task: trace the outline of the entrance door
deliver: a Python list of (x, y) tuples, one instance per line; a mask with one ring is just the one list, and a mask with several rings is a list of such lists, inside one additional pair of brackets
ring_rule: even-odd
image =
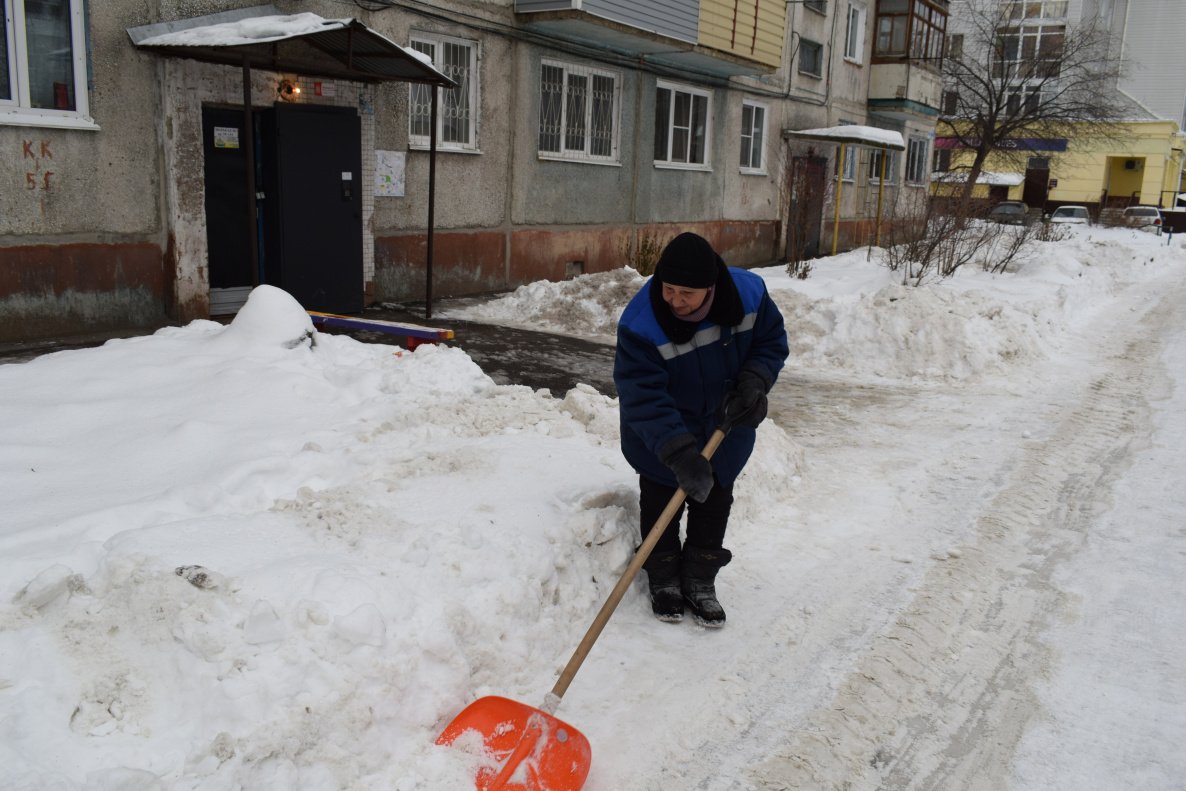
[(363, 308), (364, 290), (362, 232), (361, 163), (361, 121), (355, 108), (308, 105), (279, 104), (261, 114), (261, 147), (264, 198), (261, 202), (264, 224), (263, 247), (265, 282), (284, 288), (307, 310), (338, 313), (360, 312)]
[(790, 177), (791, 181), (791, 202), (787, 233), (787, 258), (792, 261), (799, 261), (819, 256), (824, 204), (827, 187), (827, 158), (811, 156), (797, 156), (792, 158)]
[(236, 311), (245, 300), (252, 287), (252, 269), (254, 257), (250, 244), (249, 208), (246, 184), (246, 166), (243, 110), (202, 107), (205, 201), (209, 283), (211, 292), (211, 314), (216, 315)]
[(1029, 157), (1025, 177), (1023, 192), (1023, 201), (1032, 209), (1044, 209), (1048, 194), (1050, 174), (1050, 160), (1046, 157)]

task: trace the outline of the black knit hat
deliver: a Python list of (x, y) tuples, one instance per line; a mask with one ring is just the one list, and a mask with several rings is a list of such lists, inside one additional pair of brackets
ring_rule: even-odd
[(654, 277), (659, 282), (687, 288), (708, 288), (714, 285), (718, 278), (718, 256), (708, 241), (695, 233), (684, 232), (673, 239), (664, 249), (655, 267)]

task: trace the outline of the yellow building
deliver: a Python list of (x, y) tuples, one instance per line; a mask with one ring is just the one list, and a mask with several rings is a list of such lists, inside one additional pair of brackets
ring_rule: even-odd
[[(1183, 184), (1183, 150), (1186, 139), (1174, 121), (1130, 121), (1121, 125), (1119, 135), (1108, 138), (1078, 137), (1014, 140), (1016, 150), (1022, 152), (989, 156), (972, 195), (976, 198), (1022, 200), (1031, 207), (1048, 211), (1065, 204), (1083, 204), (1094, 210), (1142, 205), (1174, 208)], [(944, 137), (942, 126), (938, 132), (931, 194), (951, 194), (963, 180), (959, 174), (972, 164), (972, 152), (956, 148), (954, 138)]]

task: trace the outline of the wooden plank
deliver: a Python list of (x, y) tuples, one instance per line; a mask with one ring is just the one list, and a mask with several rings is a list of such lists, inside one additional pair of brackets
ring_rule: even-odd
[(365, 319), (311, 311), (307, 312), (314, 324), (364, 330), (374, 331), (410, 337), (437, 340), (454, 339), (454, 331), (447, 329), (433, 328), (374, 319)]

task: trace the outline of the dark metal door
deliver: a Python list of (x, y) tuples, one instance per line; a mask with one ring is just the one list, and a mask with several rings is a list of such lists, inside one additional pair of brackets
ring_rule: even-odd
[(798, 261), (819, 256), (824, 204), (827, 188), (827, 158), (812, 156), (792, 158), (790, 177), (790, 213), (787, 232), (787, 259), (793, 261)]
[(364, 289), (362, 231), (361, 164), (361, 121), (355, 108), (279, 104), (262, 115), (261, 143), (263, 162), (263, 194), (265, 281), (289, 292), (307, 310), (337, 313), (360, 312), (363, 308)]
[(242, 110), (204, 107), (202, 111), (206, 224), (210, 288), (220, 289), (252, 286), (252, 254), (250, 242), (246, 177), (246, 162), (243, 136), (244, 116)]
[(1049, 159), (1044, 157), (1030, 157), (1027, 166), (1023, 191), (1023, 200), (1029, 208), (1043, 210), (1048, 196), (1050, 174)]

